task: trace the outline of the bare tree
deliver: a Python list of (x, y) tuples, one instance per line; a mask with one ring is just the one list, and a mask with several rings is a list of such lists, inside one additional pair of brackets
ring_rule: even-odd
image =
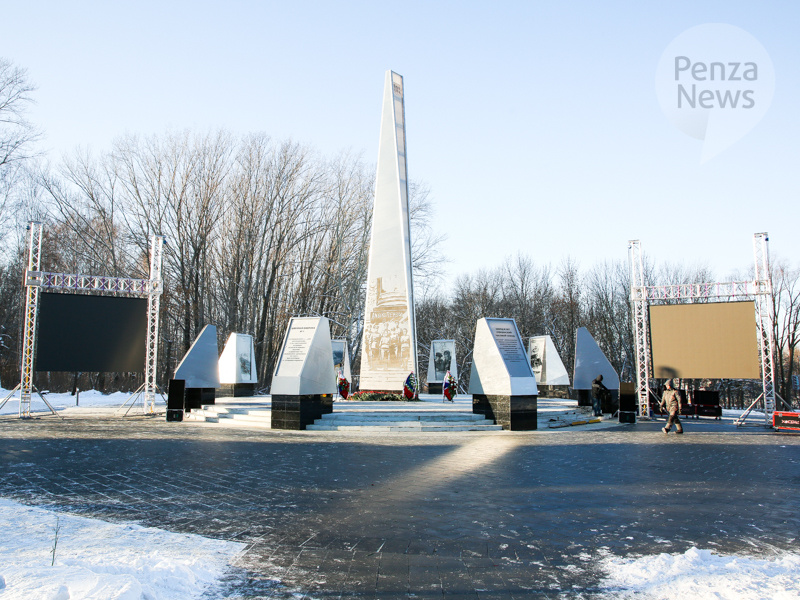
[(800, 341), (800, 268), (792, 268), (784, 260), (773, 260), (772, 269), (773, 288), (774, 334), (776, 349), (776, 359), (778, 391), (782, 398), (788, 402), (792, 402), (791, 394), (793, 389), (792, 380), (797, 364)]
[(35, 87), (29, 82), (26, 70), (16, 66), (0, 56), (0, 240), (10, 231), (18, 227), (21, 215), (26, 215), (23, 195), (28, 175), (26, 168), (29, 159), (35, 155), (33, 148), (35, 141), (39, 138), (39, 134), (27, 117), (27, 111), (33, 103), (33, 94)]

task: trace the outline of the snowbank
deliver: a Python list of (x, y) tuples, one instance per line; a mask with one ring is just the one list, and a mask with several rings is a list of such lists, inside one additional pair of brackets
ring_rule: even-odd
[[(126, 392), (117, 392), (110, 394), (104, 394), (94, 389), (80, 392), (77, 399), (69, 393), (47, 393), (43, 395), (53, 408), (60, 413), (67, 414), (98, 414), (113, 415), (117, 409), (127, 402), (133, 394)], [(0, 409), (0, 415), (19, 415), (19, 392), (15, 392), (14, 396)], [(33, 393), (31, 401), (31, 412), (38, 414), (50, 414), (49, 410), (36, 393)], [(135, 402), (136, 406), (131, 410), (131, 414), (141, 414), (143, 410), (141, 396)], [(157, 395), (156, 400), (156, 408), (161, 410), (165, 409), (165, 402)], [(8, 395), (9, 390), (0, 389), (0, 403)]]
[[(0, 499), (0, 597), (4, 600), (40, 599), (53, 600), (99, 599), (134, 600), (178, 600), (198, 598), (222, 576), (233, 557), (244, 548), (244, 544), (209, 539), (195, 535), (177, 534), (129, 523), (115, 524), (93, 519), (63, 514)], [(51, 567), (56, 525), (59, 529), (54, 563)]]
[(610, 575), (600, 584), (606, 598), (626, 598), (672, 600), (787, 600), (800, 598), (800, 554), (784, 554), (768, 560), (737, 556), (721, 556), (711, 551), (692, 547), (683, 554), (662, 554), (633, 559), (608, 556), (602, 560), (601, 567)]

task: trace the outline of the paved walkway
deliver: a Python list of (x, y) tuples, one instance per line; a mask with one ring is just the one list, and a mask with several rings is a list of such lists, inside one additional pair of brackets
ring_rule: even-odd
[(607, 424), (527, 432), (416, 434), (361, 434), (233, 429), (136, 417), (125, 419), (97, 416), (23, 421), (10, 417), (0, 418), (0, 496), (106, 520), (130, 520), (173, 531), (246, 542), (247, 547), (224, 583), (223, 598), (451, 598), (591, 598), (603, 591), (599, 560), (603, 555), (627, 556), (686, 551), (690, 546), (758, 556), (780, 549), (796, 551), (800, 520), (800, 435), (774, 433), (759, 427), (737, 429), (728, 421), (685, 421), (686, 435), (662, 434), (663, 421), (611, 426)]

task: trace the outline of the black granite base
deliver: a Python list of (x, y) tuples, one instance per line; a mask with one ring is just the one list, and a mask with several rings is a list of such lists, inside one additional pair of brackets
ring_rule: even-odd
[(592, 406), (592, 401), (591, 390), (585, 389), (574, 390), (577, 394), (578, 406)]
[(186, 388), (185, 390), (185, 395), (184, 408), (188, 411), (202, 408), (202, 405), (215, 405), (216, 389), (214, 388)]
[(252, 383), (241, 383), (237, 384), (221, 384), (221, 387), (217, 390), (216, 397), (220, 398), (239, 397), (251, 397), (255, 395), (255, 390), (256, 384)]
[(603, 413), (613, 414), (617, 412), (620, 408), (619, 395), (619, 391), (611, 388), (603, 397), (601, 400), (601, 409)]
[(537, 386), (539, 393), (538, 395), (544, 398), (554, 398), (569, 399), (570, 395), (569, 385), (552, 385), (538, 384), (537, 382)]
[(317, 419), (321, 418), (322, 415), (332, 413), (334, 395), (328, 394), (326, 395), (272, 395), (271, 422), (271, 427), (275, 429), (304, 430)]
[(428, 383), (428, 394), (436, 394), (441, 395), (443, 392), (443, 383), (439, 382), (440, 383)]
[(506, 430), (522, 431), (527, 430), (537, 430), (538, 424), (537, 395), (523, 395), (509, 396), (495, 395), (473, 394), (473, 413), (482, 415), (500, 425)]

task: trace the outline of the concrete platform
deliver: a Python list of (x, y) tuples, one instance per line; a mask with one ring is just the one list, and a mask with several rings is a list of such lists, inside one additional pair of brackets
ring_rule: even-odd
[[(470, 396), (457, 397), (453, 402), (441, 402), (441, 396), (422, 394), (420, 402), (379, 402), (335, 401), (332, 413), (324, 416), (308, 427), (306, 431), (355, 431), (377, 433), (483, 431), (502, 431), (501, 426), (472, 413), (472, 400)], [(191, 423), (210, 423), (223, 426), (259, 428), (271, 429), (271, 400), (269, 396), (246, 398), (221, 398), (213, 405), (206, 405), (185, 415), (185, 421)], [(604, 419), (592, 419), (589, 409), (578, 407), (576, 401), (570, 400), (541, 398), (539, 402), (539, 429), (556, 428), (578, 425), (596, 425), (602, 423)]]

